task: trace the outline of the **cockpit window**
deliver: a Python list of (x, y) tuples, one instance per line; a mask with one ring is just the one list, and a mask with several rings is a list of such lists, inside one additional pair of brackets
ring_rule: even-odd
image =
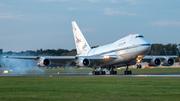
[(143, 36), (141, 35), (137, 36), (135, 37), (137, 38), (143, 38)]

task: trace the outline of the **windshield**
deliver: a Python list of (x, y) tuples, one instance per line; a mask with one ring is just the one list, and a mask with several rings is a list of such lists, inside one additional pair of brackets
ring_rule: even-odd
[(141, 35), (137, 36), (134, 38), (143, 38), (143, 36)]

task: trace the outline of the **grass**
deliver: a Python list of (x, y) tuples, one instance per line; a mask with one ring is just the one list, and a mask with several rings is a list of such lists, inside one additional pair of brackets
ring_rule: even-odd
[(0, 77), (0, 101), (36, 101), (34, 100), (41, 101), (95, 101), (131, 101), (179, 101), (180, 97), (180, 78), (176, 77)]

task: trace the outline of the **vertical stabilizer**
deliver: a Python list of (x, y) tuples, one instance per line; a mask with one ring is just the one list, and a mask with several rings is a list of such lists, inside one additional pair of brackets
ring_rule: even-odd
[(92, 49), (90, 47), (83, 35), (76, 23), (75, 21), (72, 21), (72, 25), (74, 37), (76, 47), (77, 51), (77, 55), (81, 55), (84, 54), (84, 55), (88, 53), (86, 52), (90, 52), (88, 51)]

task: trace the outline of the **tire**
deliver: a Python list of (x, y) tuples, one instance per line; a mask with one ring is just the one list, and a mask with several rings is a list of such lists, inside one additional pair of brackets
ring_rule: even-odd
[(132, 74), (132, 71), (129, 71), (129, 74)]
[(92, 71), (92, 74), (95, 75), (95, 71)]
[(139, 67), (139, 63), (137, 66), (137, 69), (139, 69), (140, 65)]
[(140, 65), (139, 63), (137, 66), (137, 69), (141, 69), (142, 67), (141, 63)]
[(104, 71), (104, 76), (106, 73), (106, 71)]
[(132, 74), (132, 71), (124, 71), (124, 74), (127, 75)]
[(104, 71), (100, 71), (100, 75), (104, 75)]
[(99, 72), (95, 71), (95, 75), (98, 75), (98, 73)]
[(100, 75), (100, 71), (97, 71), (97, 75)]
[(143, 68), (142, 67), (142, 65), (139, 65), (139, 69)]

